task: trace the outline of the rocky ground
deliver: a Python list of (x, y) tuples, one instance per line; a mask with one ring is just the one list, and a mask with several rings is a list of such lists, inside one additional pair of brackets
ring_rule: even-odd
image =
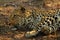
[[(44, 10), (48, 11), (47, 10), (50, 12), (55, 12), (53, 11), (59, 9), (60, 9), (60, 0), (3, 0), (5, 1), (0, 0), (0, 14), (3, 14), (3, 15), (8, 16), (7, 19), (8, 17), (9, 19), (11, 14), (13, 15), (15, 14), (12, 14), (12, 13), (15, 13), (17, 12), (15, 11), (16, 12), (12, 12), (16, 9), (18, 9), (17, 14), (18, 12), (18, 14), (15, 15), (18, 15), (19, 15), (19, 11), (20, 8), (23, 7), (27, 10), (29, 10), (29, 11), (34, 9), (38, 11), (43, 9)], [(28, 38), (27, 38), (23, 35), (25, 35), (25, 32), (19, 30), (13, 31), (9, 31), (9, 33), (7, 28), (6, 31), (7, 29), (7, 33), (6, 33), (2, 31), (0, 33), (0, 40), (60, 40), (60, 31), (58, 31), (55, 33), (47, 35), (40, 34), (40, 32), (36, 37)], [(16, 20), (12, 19), (12, 16), (11, 19), (8, 20), (7, 24), (10, 24), (6, 26), (10, 26), (9, 25), (11, 26), (15, 24), (16, 24)], [(0, 25), (6, 25), (5, 22), (6, 24), (6, 20), (2, 19), (5, 20), (1, 22), (3, 23), (0, 22)], [(11, 7), (4, 6), (7, 4), (9, 4), (7, 5), (13, 4), (14, 7), (9, 6)], [(2, 16), (0, 15), (0, 16), (1, 18)], [(4, 26), (3, 28), (5, 29)], [(53, 10), (51, 10), (52, 8)], [(18, 8), (17, 7), (18, 5)], [(3, 17), (3, 18), (4, 18), (5, 17)], [(9, 20), (10, 20), (10, 21), (9, 22)], [(1, 29), (1, 28), (0, 27), (0, 29)], [(2, 34), (1, 35), (1, 33), (2, 33)]]

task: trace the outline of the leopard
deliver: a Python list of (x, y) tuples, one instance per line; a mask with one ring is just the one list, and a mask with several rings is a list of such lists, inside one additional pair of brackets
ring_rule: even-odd
[[(6, 29), (5, 31), (7, 31), (7, 29), (12, 31), (16, 31), (16, 30), (23, 30), (23, 31), (26, 31), (26, 33), (25, 33), (25, 37), (29, 38), (28, 37), (32, 37), (32, 36), (35, 36), (38, 35), (39, 32), (45, 33), (44, 34), (50, 34), (57, 31), (60, 28), (60, 9), (57, 9), (55, 10), (55, 9), (54, 10), (49, 10), (49, 11), (48, 10), (46, 11), (47, 10), (39, 9), (39, 10), (35, 9), (32, 10), (32, 9), (30, 9), (29, 10), (21, 6), (20, 6), (19, 7), (17, 6), (16, 5), (14, 6), (14, 5), (11, 5), (11, 6), (8, 4), (8, 5), (4, 5), (3, 10), (0, 10), (0, 15), (1, 17), (0, 17), (0, 29), (1, 31), (0, 32), (4, 32), (2, 31), (2, 27), (3, 27), (3, 29)], [(13, 7), (14, 8), (9, 10), (10, 7), (12, 8)], [(8, 12), (5, 11), (6, 9)], [(53, 13), (52, 11), (54, 11)], [(13, 10), (11, 11), (11, 10)], [(6, 28), (6, 27), (8, 27)], [(8, 9), (8, 10), (7, 9)], [(6, 13), (6, 14), (5, 14)]]

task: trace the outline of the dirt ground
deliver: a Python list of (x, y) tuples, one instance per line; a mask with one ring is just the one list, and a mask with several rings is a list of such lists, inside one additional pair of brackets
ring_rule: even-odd
[(56, 34), (51, 34), (53, 35), (49, 34), (51, 35), (43, 35), (39, 34), (39, 35), (35, 37), (29, 38), (24, 37), (24, 32), (17, 32), (17, 31), (13, 33), (9, 32), (8, 34), (3, 34), (1, 35), (0, 33), (0, 40), (60, 40), (60, 35), (58, 31)]

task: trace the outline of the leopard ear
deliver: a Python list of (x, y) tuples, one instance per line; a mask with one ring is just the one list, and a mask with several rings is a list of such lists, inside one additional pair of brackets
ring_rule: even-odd
[(25, 13), (25, 8), (23, 7), (22, 6), (20, 10), (23, 12), (21, 13)]

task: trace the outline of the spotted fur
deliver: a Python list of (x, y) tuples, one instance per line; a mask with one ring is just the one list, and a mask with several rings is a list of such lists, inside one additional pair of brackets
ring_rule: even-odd
[[(49, 34), (57, 31), (60, 26), (60, 10), (57, 11), (55, 15), (52, 16), (49, 15), (49, 16), (42, 15), (42, 13), (36, 17), (38, 18), (38, 20), (35, 18), (35, 19), (33, 23), (34, 23), (34, 26), (32, 24), (30, 28), (33, 26), (33, 30), (32, 31), (29, 31), (25, 34), (26, 37), (36, 36), (39, 32), (43, 32), (44, 34)], [(39, 19), (41, 19), (39, 20)], [(34, 13), (35, 14), (35, 13)], [(52, 14), (51, 15), (52, 15)], [(40, 17), (39, 16), (40, 16)], [(39, 18), (38, 17), (39, 17)], [(36, 22), (37, 21), (37, 22)]]

